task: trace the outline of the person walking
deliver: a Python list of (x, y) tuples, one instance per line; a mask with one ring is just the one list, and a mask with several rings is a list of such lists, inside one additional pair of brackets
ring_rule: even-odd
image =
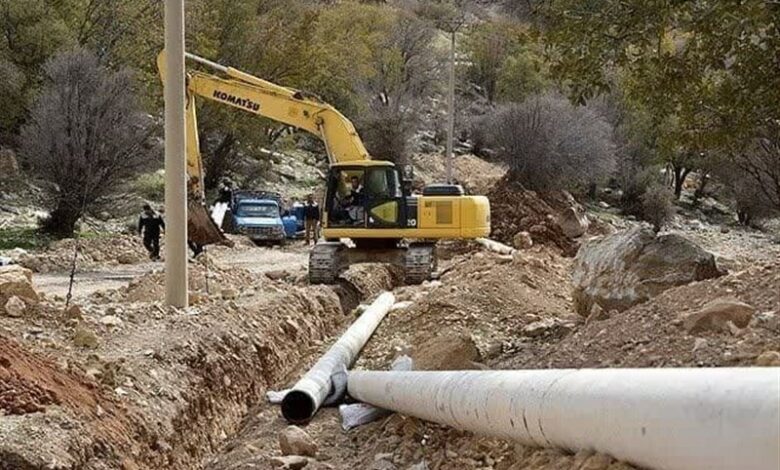
[(149, 204), (144, 204), (142, 213), (139, 218), (138, 227), (138, 232), (143, 238), (143, 243), (149, 254), (150, 259), (154, 261), (160, 260), (160, 236), (165, 227), (163, 218), (156, 212), (152, 208)]
[(309, 245), (312, 238), (314, 243), (315, 245), (319, 237), (319, 230), (318, 226), (320, 218), (320, 210), (318, 205), (314, 200), (313, 195), (309, 194), (304, 204), (304, 211), (303, 209), (305, 236), (306, 244)]

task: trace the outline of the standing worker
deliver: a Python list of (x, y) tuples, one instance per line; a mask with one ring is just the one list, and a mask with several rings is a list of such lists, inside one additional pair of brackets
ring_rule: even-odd
[(160, 240), (161, 232), (164, 231), (165, 225), (163, 219), (159, 214), (155, 212), (149, 204), (144, 204), (142, 213), (139, 218), (138, 227), (138, 233), (143, 236), (143, 243), (149, 254), (151, 260), (155, 261), (160, 260)]
[(318, 204), (313, 200), (313, 195), (309, 194), (305, 202), (303, 211), (305, 232), (305, 237), (306, 243), (308, 246), (312, 237), (315, 245), (319, 237), (319, 232), (318, 225), (320, 218), (320, 212)]

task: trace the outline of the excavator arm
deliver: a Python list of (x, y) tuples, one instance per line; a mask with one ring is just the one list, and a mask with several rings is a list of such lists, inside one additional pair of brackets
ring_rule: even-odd
[[(324, 143), (330, 163), (370, 160), (369, 156), (352, 123), (333, 107), (306, 93), (277, 85), (236, 69), (223, 66), (189, 53), (186, 57), (221, 74), (225, 77), (195, 70), (187, 72), (186, 131), (186, 143), (189, 202), (189, 239), (200, 244), (225, 243), (226, 239), (209, 215), (206, 208), (203, 165), (199, 147), (196, 108), (196, 97), (201, 97), (286, 124), (308, 132), (320, 138)], [(161, 79), (165, 83), (164, 50), (158, 55), (157, 64)]]

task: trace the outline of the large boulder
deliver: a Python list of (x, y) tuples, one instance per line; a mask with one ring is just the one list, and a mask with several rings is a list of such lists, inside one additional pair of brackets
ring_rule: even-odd
[(574, 207), (569, 207), (559, 214), (557, 221), (563, 232), (568, 238), (576, 238), (585, 234), (589, 227), (589, 221), (585, 213), (579, 211)]
[(572, 275), (574, 304), (578, 313), (588, 316), (594, 303), (606, 311), (615, 310), (621, 311), (651, 298), (672, 287), (719, 276), (714, 256), (686, 238), (675, 234), (656, 235), (650, 228), (636, 227), (629, 230), (589, 241), (581, 247), (576, 256)]
[(39, 299), (38, 295), (33, 286), (32, 281), (32, 271), (21, 266), (17, 265), (0, 266), (0, 309), (5, 310), (5, 306), (11, 297), (16, 297), (31, 302), (37, 302)]

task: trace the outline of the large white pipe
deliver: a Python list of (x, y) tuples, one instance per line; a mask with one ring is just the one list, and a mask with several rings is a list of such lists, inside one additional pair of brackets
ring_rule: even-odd
[(185, 88), (184, 39), (184, 0), (165, 0), (165, 61), (166, 73), (164, 87), (165, 117), (165, 180), (166, 236), (165, 245), (166, 303), (178, 307), (186, 307), (188, 300), (187, 259), (187, 205), (185, 143)]
[(509, 255), (513, 254), (516, 250), (509, 246), (491, 239), (483, 238), (476, 238), (475, 241), (489, 250), (501, 254), (505, 255)]
[(375, 406), (484, 435), (513, 440), (529, 445), (558, 447), (574, 451), (585, 449), (605, 453), (627, 462), (654, 469), (686, 470), (707, 469), (777, 470), (780, 466), (780, 368), (713, 368), (709, 369), (611, 369), (437, 372), (351, 372), (348, 377), (348, 392), (352, 397)]
[(284, 418), (291, 423), (306, 423), (312, 418), (331, 390), (331, 378), (336, 371), (343, 368), (349, 368), (354, 362), (362, 349), (391, 308), (396, 300), (391, 292), (385, 292), (376, 299), (337, 341), (295, 385), (284, 397), (281, 408)]

